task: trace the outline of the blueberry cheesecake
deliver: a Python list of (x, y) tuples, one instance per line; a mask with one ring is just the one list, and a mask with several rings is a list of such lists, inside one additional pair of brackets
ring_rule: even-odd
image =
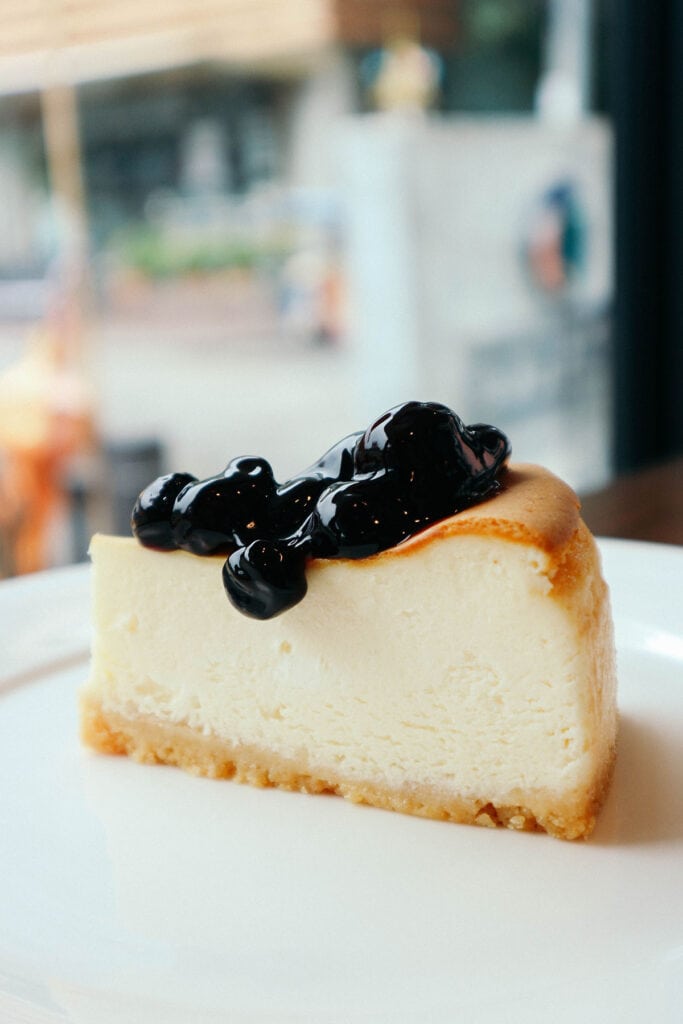
[(360, 803), (438, 819), (547, 832), (567, 840), (590, 835), (611, 777), (617, 729), (615, 655), (609, 600), (594, 540), (580, 518), (578, 499), (566, 484), (541, 467), (510, 464), (510, 444), (498, 429), (484, 424), (466, 425), (442, 404), (410, 402), (388, 411), (366, 430), (344, 438), (304, 472), (280, 484), (263, 457), (236, 457), (220, 475), (201, 481), (186, 473), (164, 475), (142, 491), (132, 512), (132, 538), (95, 536), (92, 541), (95, 628), (90, 677), (81, 695), (81, 734), (88, 745), (101, 752), (127, 754), (143, 762), (175, 764), (197, 774), (308, 792), (334, 792)]

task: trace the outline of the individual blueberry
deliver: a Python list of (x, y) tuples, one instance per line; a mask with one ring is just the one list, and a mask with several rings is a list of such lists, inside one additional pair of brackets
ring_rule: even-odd
[(497, 428), (487, 424), (475, 424), (467, 426), (464, 434), (477, 460), (473, 467), (475, 474), (497, 472), (510, 456), (510, 444), (505, 434)]
[(259, 457), (247, 456), (242, 456), (231, 460), (223, 473), (224, 478), (237, 479), (248, 479), (254, 487), (270, 495), (274, 492), (276, 485), (274, 480), (272, 468), (267, 460)]
[(412, 515), (402, 499), (395, 478), (390, 474), (378, 473), (371, 477), (330, 485), (322, 494), (306, 527), (307, 532), (312, 541), (312, 553), (319, 557), (335, 557), (358, 558), (366, 557), (397, 543), (416, 530)]
[(173, 529), (177, 545), (193, 554), (204, 555), (226, 552), (233, 547), (242, 545), (257, 537), (270, 534), (269, 495), (264, 493), (262, 481), (237, 472), (229, 477), (220, 476), (190, 485), (182, 491), (176, 500), (173, 513)]
[(410, 483), (417, 473), (421, 479), (440, 478), (453, 472), (455, 462), (460, 472), (464, 471), (459, 456), (459, 442), (463, 424), (453, 412), (445, 406), (434, 403), (407, 402), (391, 409), (371, 425), (356, 445), (355, 466), (358, 473), (374, 472), (383, 468), (396, 470)]
[(272, 618), (300, 602), (307, 592), (304, 554), (281, 542), (260, 539), (233, 552), (226, 561), (223, 568), (223, 582), (230, 600), (239, 611), (251, 617), (263, 620)]
[(133, 533), (143, 545), (163, 550), (173, 550), (178, 546), (174, 538), (171, 521), (171, 515), (176, 497), (187, 485), (196, 481), (196, 477), (186, 473), (173, 473), (159, 477), (146, 487), (137, 498), (131, 517), (131, 528)]

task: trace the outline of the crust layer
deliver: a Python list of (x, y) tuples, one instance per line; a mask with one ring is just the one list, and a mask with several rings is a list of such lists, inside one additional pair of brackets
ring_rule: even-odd
[(393, 788), (371, 780), (359, 782), (345, 778), (334, 770), (312, 770), (310, 766), (251, 747), (237, 747), (213, 735), (206, 735), (185, 725), (144, 718), (129, 719), (104, 707), (91, 693), (81, 699), (81, 736), (86, 744), (101, 753), (127, 755), (142, 763), (175, 765), (192, 774), (214, 778), (226, 778), (260, 787), (275, 787), (291, 791), (338, 794), (353, 802), (422, 817), (493, 828), (499, 826), (521, 831), (543, 831), (558, 838), (571, 840), (588, 837), (592, 832), (612, 776), (615, 752), (612, 747), (591, 791), (561, 796), (542, 791), (532, 794), (513, 793), (510, 803), (495, 804), (484, 794), (475, 798), (433, 787), (409, 785)]

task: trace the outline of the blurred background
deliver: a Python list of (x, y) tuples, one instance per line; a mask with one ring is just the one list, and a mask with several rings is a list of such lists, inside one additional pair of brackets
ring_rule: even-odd
[(543, 462), (585, 495), (622, 473), (683, 451), (681, 337), (683, 105), (681, 5), (576, 0), (168, 0), (162, 5), (142, 0), (0, 0), (0, 576), (83, 560), (93, 529), (127, 532), (132, 501), (147, 481), (170, 468), (210, 476), (237, 454), (263, 454), (282, 480), (392, 405), (411, 398), (446, 402), (468, 422), (490, 421), (509, 433), (515, 459)]

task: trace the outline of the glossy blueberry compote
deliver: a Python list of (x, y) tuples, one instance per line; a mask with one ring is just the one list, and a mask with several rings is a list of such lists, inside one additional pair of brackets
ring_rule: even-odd
[(495, 494), (501, 488), (499, 478), (511, 451), (508, 440), (497, 428), (482, 424), (467, 426), (448, 407), (433, 403), (410, 402), (391, 408), (365, 431), (346, 436), (307, 470), (284, 483), (278, 483), (268, 462), (258, 457), (234, 458), (221, 475), (200, 481), (185, 472), (159, 477), (140, 494), (132, 513), (132, 531), (143, 545), (165, 551), (182, 549), (197, 555), (226, 554), (222, 580), (230, 600), (244, 614), (260, 619), (269, 619), (301, 601), (307, 590), (305, 570), (308, 558), (363, 558), (396, 545), (430, 525)]

